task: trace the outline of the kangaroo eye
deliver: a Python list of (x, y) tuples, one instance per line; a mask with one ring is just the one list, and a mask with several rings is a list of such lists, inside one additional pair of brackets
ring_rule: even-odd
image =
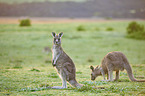
[(58, 40), (60, 41), (60, 37)]

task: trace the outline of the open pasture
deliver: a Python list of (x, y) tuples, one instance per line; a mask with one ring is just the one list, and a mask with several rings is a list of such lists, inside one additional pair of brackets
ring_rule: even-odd
[[(126, 71), (120, 72), (120, 80), (113, 82), (103, 82), (103, 77), (99, 77), (94, 81), (90, 81), (90, 75), (91, 71), (89, 67), (91, 65), (95, 66), (100, 65), (102, 59), (108, 52), (113, 51), (120, 51), (124, 53), (127, 57), (132, 67), (134, 75), (137, 79), (145, 79), (145, 40), (138, 40), (126, 38), (126, 28), (128, 24), (131, 20), (117, 20), (87, 21), (77, 20), (73, 19), (68, 22), (46, 22), (42, 20), (38, 22), (32, 20), (32, 26), (28, 27), (19, 27), (17, 22), (12, 20), (7, 20), (5, 24), (0, 23), (0, 95), (21, 96), (30, 96), (34, 95), (43, 96), (96, 96), (96, 95), (101, 96), (101, 95), (110, 96), (115, 95), (115, 96), (141, 95), (145, 95), (145, 83), (137, 82), (131, 82), (128, 77)], [(47, 54), (43, 52), (44, 47), (48, 46), (50, 49), (52, 46), (52, 39), (51, 32), (64, 32), (62, 39), (62, 46), (66, 53), (71, 57), (75, 64), (76, 68), (76, 78), (79, 83), (86, 85), (86, 87), (80, 89), (72, 88), (68, 83), (68, 89), (59, 90), (51, 89), (47, 89), (47, 86), (61, 86), (61, 81), (51, 63), (51, 51)], [(100, 87), (105, 87), (105, 89), (92, 89), (91, 86)], [(145, 25), (145, 22), (142, 20), (136, 21), (139, 23)], [(82, 29), (80, 31), (80, 25)]]

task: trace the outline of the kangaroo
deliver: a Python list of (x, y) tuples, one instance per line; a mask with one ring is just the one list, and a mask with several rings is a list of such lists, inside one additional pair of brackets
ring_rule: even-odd
[[(97, 76), (98, 76), (102, 75), (104, 79), (104, 81), (111, 81), (115, 81), (119, 79), (119, 70), (123, 71), (125, 68), (126, 70), (130, 80), (136, 82), (134, 81), (139, 82), (145, 82), (145, 80), (139, 80), (135, 79), (133, 73), (132, 74), (132, 69), (125, 55), (121, 52), (113, 51), (115, 52), (109, 52), (103, 59), (101, 63), (101, 67), (97, 66), (95, 69), (93, 66), (90, 66), (90, 68), (92, 71), (91, 76), (91, 80), (95, 80)], [(113, 79), (113, 71), (116, 71), (116, 76), (114, 80)], [(106, 80), (105, 75), (106, 74), (107, 74), (107, 79), (108, 79), (109, 76), (109, 80), (107, 80)]]
[(61, 37), (63, 36), (63, 32), (59, 33), (58, 35), (54, 32), (52, 32), (53, 40), (52, 56), (52, 64), (54, 68), (55, 66), (55, 70), (56, 69), (59, 76), (62, 80), (62, 87), (60, 86), (54, 86), (51, 88), (56, 89), (62, 89), (67, 88), (67, 81), (71, 86), (75, 87), (80, 88), (84, 85), (78, 83), (76, 80), (76, 69), (74, 64), (72, 60), (63, 50), (61, 46)]

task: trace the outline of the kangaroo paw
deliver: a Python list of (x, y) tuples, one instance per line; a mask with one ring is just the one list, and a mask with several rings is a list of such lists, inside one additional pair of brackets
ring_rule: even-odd
[(54, 68), (56, 65), (56, 64), (52, 64)]
[(53, 59), (52, 64), (54, 68), (56, 65), (56, 64)]

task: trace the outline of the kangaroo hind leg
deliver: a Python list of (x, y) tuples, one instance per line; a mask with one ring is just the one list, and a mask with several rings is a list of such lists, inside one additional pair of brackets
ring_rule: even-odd
[(116, 76), (114, 80), (115, 81), (117, 81), (119, 78), (119, 71), (120, 70), (116, 71)]
[(62, 89), (67, 88), (67, 81), (64, 79), (62, 79), (62, 86), (56, 86), (50, 87), (53, 89)]
[(67, 88), (67, 83), (66, 78), (66, 74), (62, 69), (60, 73), (60, 74), (62, 81), (62, 88)]
[(67, 85), (66, 76), (62, 70), (60, 71), (60, 75), (59, 75), (62, 81), (62, 86), (54, 86), (50, 88), (54, 89), (62, 89), (67, 88)]
[(67, 88), (67, 82), (65, 78), (62, 78), (62, 86), (63, 88)]

